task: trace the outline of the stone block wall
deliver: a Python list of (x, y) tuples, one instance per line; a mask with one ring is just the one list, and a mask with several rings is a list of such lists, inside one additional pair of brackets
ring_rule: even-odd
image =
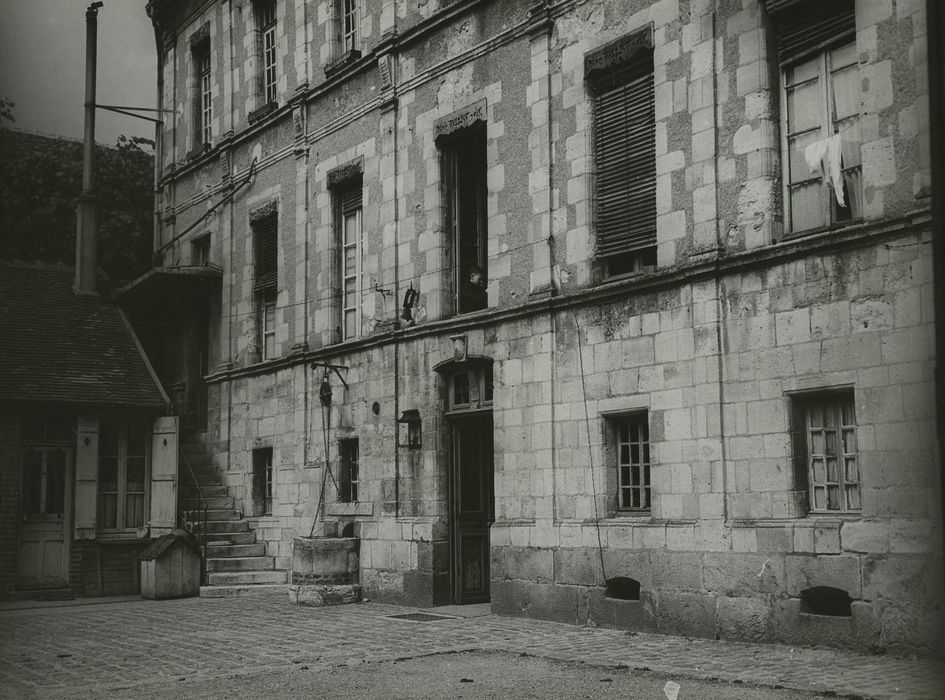
[[(309, 533), (326, 467), (314, 361), (345, 365), (346, 390), (334, 374), (329, 459), (337, 465), (337, 439), (357, 436), (361, 447), (361, 503), (340, 505), (330, 491), (322, 509), (328, 520), (355, 525), (366, 597), (428, 605), (449, 600), (449, 423), (444, 414), (444, 380), (433, 367), (453, 356), (452, 336), (463, 335), (469, 354), (492, 358), (496, 522), (492, 526), (492, 598), (495, 611), (683, 634), (928, 651), (942, 646), (941, 482), (931, 389), (934, 361), (924, 3), (856, 1), (856, 45), (862, 80), (864, 220), (792, 238), (783, 211), (781, 93), (774, 24), (759, 1), (608, 0), (527, 8), (523, 2), (400, 3), (368, 2), (362, 29), (365, 57), (337, 69), (330, 3), (279, 2), (287, 94), (299, 90), (292, 105), (251, 127), (241, 122), (251, 98), (233, 97), (233, 146), (179, 169), (164, 194), (179, 232), (256, 164), (251, 185), (204, 225), (219, 239), (212, 254), (225, 270), (209, 435), (232, 491), (248, 504), (254, 447), (273, 447), (276, 492), (273, 515), (253, 522), (281, 566), (289, 560), (293, 536)], [(592, 98), (583, 70), (587, 53), (646, 27), (654, 34), (657, 269), (640, 277), (608, 280), (594, 253), (595, 186)], [(452, 315), (447, 226), (436, 124), (481, 101), (487, 137), (488, 311), (464, 318)], [(861, 513), (809, 514), (796, 475), (792, 409), (812, 389), (853, 391), (863, 489)], [(360, 338), (339, 344), (336, 224), (327, 174), (357, 160), (363, 179), (363, 232)], [(258, 363), (248, 213), (273, 198), (279, 202), (280, 233), (277, 359)], [(617, 512), (612, 426), (615, 417), (646, 412), (652, 447), (652, 508), (643, 514)], [(843, 589), (852, 598), (850, 617), (827, 618), (808, 613), (800, 594), (819, 585)], [(421, 412), (423, 449), (397, 448), (397, 419), (408, 408)], [(641, 584), (639, 601), (607, 598), (607, 578), (631, 577)], [(411, 322), (396, 325), (408, 284), (421, 293)], [(236, 63), (244, 73), (254, 70), (245, 31), (221, 22), (242, 40)], [(388, 50), (395, 88), (385, 85), (378, 63)], [(396, 26), (403, 43), (381, 37)], [(241, 73), (227, 73), (235, 96)]]

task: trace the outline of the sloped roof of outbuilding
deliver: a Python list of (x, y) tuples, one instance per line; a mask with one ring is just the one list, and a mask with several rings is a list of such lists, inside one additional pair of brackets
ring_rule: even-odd
[(138, 408), (158, 410), (167, 407), (167, 399), (144, 355), (128, 322), (114, 303), (96, 295), (76, 295), (73, 290), (74, 269), (63, 266), (0, 261), (0, 402), (59, 404)]

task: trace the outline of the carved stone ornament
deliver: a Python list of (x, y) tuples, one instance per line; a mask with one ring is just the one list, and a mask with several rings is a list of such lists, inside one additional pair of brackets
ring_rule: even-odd
[(277, 201), (274, 199), (251, 211), (249, 215), (251, 224), (254, 224), (277, 214)]
[(294, 106), (293, 107), (292, 114), (294, 130), (296, 139), (302, 139), (305, 135), (305, 114), (304, 105), (299, 104)]
[(460, 129), (465, 128), (479, 121), (485, 122), (487, 117), (487, 104), (485, 99), (482, 99), (469, 106), (454, 112), (444, 117), (437, 119), (434, 123), (434, 138), (437, 138), (448, 135)]
[(388, 53), (379, 57), (377, 61), (381, 84), (382, 89), (386, 90), (391, 88), (393, 85), (393, 68), (394, 58), (392, 54)]
[(231, 165), (231, 154), (229, 150), (220, 150), (218, 161), (218, 170), (221, 181), (226, 181), (231, 175), (232, 170)]
[(460, 335), (450, 336), (453, 348), (453, 360), (456, 362), (461, 362), (466, 359), (467, 351), (467, 337), (464, 333)]
[(591, 79), (632, 62), (643, 52), (653, 50), (653, 36), (652, 27), (647, 27), (639, 31), (624, 36), (601, 47), (585, 55), (584, 64), (585, 78)]
[(327, 174), (327, 184), (328, 188), (332, 188), (358, 177), (363, 174), (363, 157), (360, 156), (355, 159), (330, 170)]
[(193, 51), (199, 50), (203, 44), (210, 41), (210, 28), (209, 21), (200, 27), (189, 39), (189, 45)]

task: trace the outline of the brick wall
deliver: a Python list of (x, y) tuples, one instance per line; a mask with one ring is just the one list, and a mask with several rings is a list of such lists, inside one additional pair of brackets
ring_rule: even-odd
[(20, 424), (17, 416), (5, 411), (0, 411), (0, 597), (6, 597), (14, 590), (16, 577), (20, 506), (21, 473)]

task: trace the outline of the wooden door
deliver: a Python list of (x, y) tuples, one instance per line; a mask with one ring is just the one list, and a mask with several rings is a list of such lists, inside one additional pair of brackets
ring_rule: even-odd
[(22, 501), (16, 584), (20, 590), (63, 587), (68, 584), (69, 557), (67, 531), (67, 513), (71, 499), (69, 465), (70, 451), (63, 447), (29, 447), (24, 452), (22, 480)]
[(494, 519), (494, 500), (493, 435), (491, 414), (456, 418), (452, 423), (451, 538), (453, 557), (453, 580), (454, 602), (461, 604), (485, 602), (489, 601), (490, 526)]

